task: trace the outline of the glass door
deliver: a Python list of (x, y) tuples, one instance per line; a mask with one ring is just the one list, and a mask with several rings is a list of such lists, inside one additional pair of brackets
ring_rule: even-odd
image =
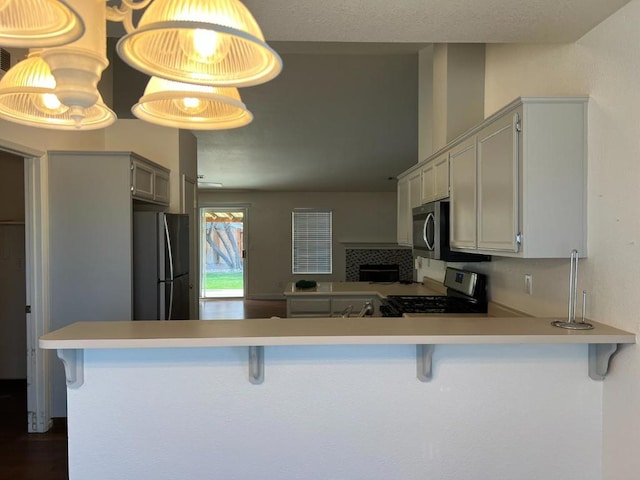
[(239, 208), (234, 209), (210, 207), (200, 208), (201, 240), (200, 270), (201, 278), (201, 298), (243, 298), (245, 294), (244, 254), (245, 250), (244, 225), (246, 217), (246, 209)]

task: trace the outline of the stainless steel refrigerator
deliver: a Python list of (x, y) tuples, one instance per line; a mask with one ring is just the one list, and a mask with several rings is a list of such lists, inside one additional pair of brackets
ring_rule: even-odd
[(133, 320), (178, 320), (189, 319), (189, 219), (187, 215), (148, 211), (135, 211), (133, 217), (133, 311)]

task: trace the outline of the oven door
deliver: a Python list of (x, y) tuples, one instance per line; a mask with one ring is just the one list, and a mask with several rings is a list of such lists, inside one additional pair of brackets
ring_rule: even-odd
[(414, 257), (419, 256), (424, 258), (439, 259), (439, 246), (440, 232), (438, 231), (439, 225), (438, 202), (433, 202), (413, 209), (413, 251)]

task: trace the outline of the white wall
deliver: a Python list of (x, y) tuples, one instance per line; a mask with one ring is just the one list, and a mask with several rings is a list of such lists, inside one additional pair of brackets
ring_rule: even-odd
[(85, 384), (69, 391), (69, 471), (71, 480), (153, 479), (162, 480), (186, 479), (375, 480), (600, 480), (602, 384), (587, 377), (587, 347), (583, 345), (438, 345), (435, 350), (433, 379), (425, 384), (416, 379), (415, 345), (349, 345), (337, 346), (265, 347), (265, 382), (254, 386), (247, 379), (247, 348), (85, 349)]
[[(345, 281), (345, 251), (341, 242), (395, 242), (396, 192), (350, 193), (333, 193), (258, 192), (218, 193), (200, 190), (198, 197), (200, 207), (215, 205), (234, 205), (247, 204), (249, 209), (245, 237), (248, 251), (247, 268), (249, 282), (247, 294), (248, 298), (282, 298), (286, 283), (302, 279), (314, 279), (318, 281)], [(291, 213), (294, 208), (327, 208), (333, 210), (333, 275), (291, 275)]]
[[(638, 292), (640, 288), (640, 224), (637, 205), (640, 201), (640, 123), (637, 108), (640, 103), (640, 57), (637, 53), (640, 46), (640, 0), (633, 0), (574, 44), (566, 45), (487, 45), (486, 55), (485, 114), (490, 114), (517, 96), (590, 94), (589, 117), (588, 219), (588, 238), (589, 258), (580, 262), (581, 287), (589, 291), (588, 317), (640, 334)], [(640, 415), (637, 408), (640, 403), (640, 352), (637, 347), (626, 347), (614, 358), (611, 372), (604, 383), (604, 406), (603, 479), (622, 480), (640, 477), (640, 457), (636, 453), (640, 441)], [(540, 315), (566, 312), (568, 262), (563, 260), (528, 261), (499, 259), (484, 267), (491, 275), (491, 295), (493, 300)], [(524, 295), (523, 273), (532, 273), (534, 277), (534, 297)]]

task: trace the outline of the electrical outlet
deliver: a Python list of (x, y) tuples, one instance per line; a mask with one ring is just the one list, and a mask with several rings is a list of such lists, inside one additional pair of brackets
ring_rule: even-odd
[(532, 285), (533, 279), (531, 274), (525, 274), (524, 281), (525, 290), (526, 294), (531, 295), (532, 295), (532, 290), (533, 286)]

